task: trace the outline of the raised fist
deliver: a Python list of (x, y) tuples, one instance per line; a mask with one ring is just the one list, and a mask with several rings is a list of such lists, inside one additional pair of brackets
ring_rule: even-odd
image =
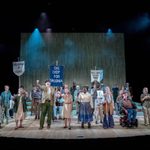
[(36, 80), (36, 83), (39, 84), (39, 80)]

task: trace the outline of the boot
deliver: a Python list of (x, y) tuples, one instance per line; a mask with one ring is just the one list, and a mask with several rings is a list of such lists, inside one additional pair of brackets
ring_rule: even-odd
[(35, 121), (37, 118), (37, 114), (35, 117)]
[(71, 130), (71, 126), (69, 125), (68, 129)]
[(89, 121), (88, 126), (88, 128), (91, 128), (91, 123)]
[(50, 124), (47, 124), (47, 129), (50, 129)]
[(82, 121), (81, 128), (84, 128), (84, 123)]
[(39, 127), (39, 130), (42, 130), (43, 128), (44, 127)]

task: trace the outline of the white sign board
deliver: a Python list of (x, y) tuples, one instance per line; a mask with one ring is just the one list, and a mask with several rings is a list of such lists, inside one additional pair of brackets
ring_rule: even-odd
[(91, 82), (96, 81), (101, 82), (103, 79), (103, 70), (91, 70)]
[(13, 62), (13, 71), (15, 75), (20, 76), (24, 73), (25, 69), (25, 61), (20, 61), (16, 62)]

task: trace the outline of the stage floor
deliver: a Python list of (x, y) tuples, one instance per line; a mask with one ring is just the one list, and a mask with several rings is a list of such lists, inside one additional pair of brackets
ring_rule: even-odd
[(45, 127), (41, 130), (39, 130), (39, 120), (34, 120), (34, 116), (29, 116), (23, 121), (24, 128), (20, 128), (16, 130), (14, 130), (15, 126), (15, 123), (13, 119), (11, 120), (10, 121), (8, 125), (3, 125), (3, 128), (0, 129), (0, 137), (16, 138), (20, 138), (39, 139), (89, 139), (108, 138), (128, 137), (141, 136), (150, 135), (150, 125), (148, 126), (144, 126), (144, 124), (143, 115), (138, 115), (137, 118), (139, 122), (139, 126), (136, 128), (124, 128), (119, 125), (119, 116), (115, 115), (114, 114), (115, 126), (116, 127), (109, 129), (103, 129), (102, 124), (96, 124), (92, 121), (92, 126), (89, 130), (86, 124), (84, 129), (82, 129), (80, 124), (77, 123), (77, 119), (75, 116), (72, 120), (72, 125), (71, 123), (72, 129), (68, 131), (68, 128), (63, 129), (64, 125), (64, 121), (62, 120), (55, 120), (52, 124), (50, 129), (46, 129), (46, 124), (45, 122)]

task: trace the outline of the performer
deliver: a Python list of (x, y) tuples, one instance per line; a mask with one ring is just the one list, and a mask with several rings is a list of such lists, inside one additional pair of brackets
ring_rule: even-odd
[(149, 123), (150, 126), (150, 94), (148, 92), (148, 87), (144, 87), (143, 90), (143, 92), (140, 96), (140, 97), (142, 104), (143, 111), (144, 115), (144, 124), (146, 127)]
[(57, 91), (56, 95), (56, 99), (55, 103), (56, 107), (56, 113), (57, 119), (62, 119), (62, 112), (64, 100), (62, 96), (60, 91)]
[(63, 106), (63, 117), (65, 120), (65, 124), (64, 128), (67, 128), (67, 122), (68, 124), (68, 128), (70, 131), (71, 127), (71, 117), (72, 107), (73, 101), (71, 93), (70, 93), (68, 88), (65, 88), (64, 90), (65, 94), (63, 96), (64, 101)]
[(97, 98), (95, 100), (95, 108), (94, 112), (95, 116), (95, 123), (98, 124), (100, 120), (100, 123), (104, 122), (103, 121), (103, 106), (104, 98), (104, 94), (103, 89), (102, 91), (100, 84), (97, 88)]
[(5, 90), (1, 93), (1, 96), (2, 106), (4, 110), (4, 119), (6, 119), (6, 124), (8, 124), (9, 112), (10, 105), (11, 95), (12, 97), (10, 90), (9, 91), (9, 87), (10, 86), (6, 85), (4, 87)]
[(78, 100), (80, 104), (79, 117), (79, 122), (80, 120), (82, 124), (81, 125), (82, 128), (84, 128), (84, 124), (87, 123), (88, 123), (88, 128), (91, 128), (91, 121), (93, 121), (93, 102), (91, 94), (88, 92), (87, 92), (88, 90), (86, 86), (85, 87), (84, 85), (83, 90), (84, 91), (80, 92)]
[(77, 124), (78, 122), (79, 124), (79, 110), (80, 104), (78, 100), (78, 98), (80, 91), (80, 86), (78, 84), (76, 87), (76, 91), (75, 89), (74, 94), (76, 108), (76, 114), (78, 118)]
[(37, 86), (39, 86), (42, 91), (42, 95), (41, 110), (40, 124), (40, 128), (38, 129), (43, 129), (46, 115), (47, 115), (47, 129), (49, 129), (51, 125), (52, 114), (54, 99), (54, 88), (50, 86), (50, 81), (48, 80), (45, 81), (45, 85), (41, 85), (39, 84), (39, 80), (37, 80)]
[[(22, 88), (19, 88), (18, 91), (18, 95), (14, 96), (14, 107), (15, 117), (16, 125), (15, 130), (19, 128), (23, 128), (22, 123), (25, 118), (25, 113), (27, 110), (27, 108), (26, 101), (28, 97), (27, 92), (24, 92), (26, 91)], [(18, 127), (18, 123), (20, 122), (20, 124)]]
[(10, 102), (10, 104), (9, 115), (12, 119), (14, 116), (14, 108), (13, 110), (14, 106), (14, 96), (12, 96)]
[(2, 128), (3, 116), (3, 112), (2, 107), (1, 96), (0, 99), (0, 128)]
[(42, 96), (42, 92), (39, 87), (35, 86), (33, 86), (33, 88), (31, 92), (32, 103), (35, 116), (35, 120), (38, 119), (40, 119), (40, 108)]
[(114, 126), (113, 111), (114, 113), (114, 103), (113, 96), (110, 90), (109, 86), (106, 86), (105, 90), (104, 99), (103, 106), (104, 112), (103, 127), (104, 128), (113, 128)]
[(127, 115), (127, 119), (129, 127), (133, 127), (132, 126), (134, 122), (135, 125), (137, 112), (136, 109), (136, 104), (132, 101), (132, 97), (130, 96), (130, 92), (125, 90), (124, 91), (122, 95), (123, 98), (121, 102), (122, 102), (121, 108), (125, 111)]

